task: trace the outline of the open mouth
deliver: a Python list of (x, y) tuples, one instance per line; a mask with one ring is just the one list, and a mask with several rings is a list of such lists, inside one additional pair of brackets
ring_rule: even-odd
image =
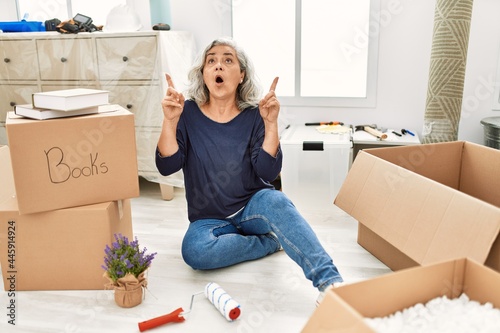
[(215, 78), (216, 83), (220, 84), (218, 83), (223, 83), (224, 81), (222, 77), (220, 76), (216, 76), (216, 80)]

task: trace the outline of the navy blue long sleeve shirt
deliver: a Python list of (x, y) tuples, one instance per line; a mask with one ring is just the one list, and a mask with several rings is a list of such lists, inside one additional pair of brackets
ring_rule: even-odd
[(189, 220), (193, 222), (199, 219), (212, 218), (222, 219), (233, 214), (244, 207), (254, 193), (265, 188), (273, 188), (270, 182), (277, 178), (282, 166), (282, 154), (280, 146), (276, 157), (272, 156), (262, 149), (262, 145), (264, 138), (264, 123), (258, 108), (249, 108), (240, 112), (237, 116), (227, 123), (218, 123), (206, 117), (194, 101), (187, 100), (177, 126), (177, 141), (180, 149), (171, 156), (162, 157), (157, 148), (156, 155), (156, 166), (162, 175), (169, 175), (181, 169), (183, 170)]

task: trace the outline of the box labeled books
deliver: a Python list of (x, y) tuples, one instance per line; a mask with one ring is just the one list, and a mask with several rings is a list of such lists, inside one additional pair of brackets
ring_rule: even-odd
[(113, 243), (115, 234), (121, 234), (129, 238), (133, 238), (130, 200), (128, 199), (38, 213), (19, 215), (9, 151), (9, 147), (3, 145), (0, 149), (0, 207), (0, 259), (4, 290), (103, 290), (107, 280), (102, 277), (104, 272), (102, 268), (105, 245)]
[(120, 107), (117, 111), (67, 118), (58, 118), (41, 121), (28, 119), (17, 116), (10, 112), (7, 117), (6, 128), (12, 162), (18, 205), (20, 214), (26, 214), (137, 197), (139, 193), (134, 117), (132, 113)]

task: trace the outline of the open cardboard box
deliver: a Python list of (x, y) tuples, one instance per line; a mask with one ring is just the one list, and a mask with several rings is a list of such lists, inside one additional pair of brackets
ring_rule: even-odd
[(13, 291), (30, 290), (102, 290), (108, 282), (103, 276), (104, 270), (100, 267), (104, 262), (104, 247), (114, 241), (114, 234), (120, 234), (132, 238), (132, 223), (130, 199), (121, 200), (38, 213), (19, 215), (10, 160), (9, 147), (3, 146), (0, 150), (0, 259), (4, 289)]
[(19, 210), (20, 214), (25, 214), (131, 198), (139, 196), (139, 185), (134, 120), (134, 115), (121, 107), (118, 111), (84, 116), (51, 119), (42, 121), (29, 119), (17, 116), (10, 111), (6, 120), (6, 128), (10, 150)]
[(335, 204), (358, 221), (358, 243), (393, 270), (459, 258), (471, 258), (500, 272), (500, 243), (498, 236), (500, 229), (500, 150), (462, 141), (451, 142), (386, 148), (375, 148), (361, 151), (354, 162), (335, 200)]
[(409, 268), (368, 280), (328, 290), (323, 300), (308, 321), (303, 329), (303, 333), (349, 332), (356, 333), (375, 332), (365, 323), (364, 318), (384, 317), (419, 303), (425, 303), (437, 297), (446, 296), (451, 299), (459, 297), (462, 293), (466, 293), (469, 298), (482, 303), (491, 302), (495, 308), (500, 308), (500, 289), (495, 286), (500, 286), (500, 273), (488, 268), (473, 260), (461, 258), (425, 266)]

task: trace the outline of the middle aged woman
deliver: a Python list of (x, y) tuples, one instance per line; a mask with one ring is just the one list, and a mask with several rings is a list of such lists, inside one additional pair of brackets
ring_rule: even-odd
[[(282, 160), (278, 129), (278, 117), (280, 105), (275, 92), (279, 78), (274, 79), (269, 91), (262, 99), (252, 64), (243, 50), (232, 39), (220, 38), (208, 45), (189, 74), (190, 84), (187, 101), (182, 93), (176, 90), (170, 76), (166, 75), (169, 87), (162, 102), (164, 118), (156, 154), (156, 165), (161, 174), (168, 175), (183, 169), (190, 224), (182, 242), (182, 253), (184, 261), (193, 268), (203, 270), (220, 268), (263, 257), (283, 249), (287, 255), (301, 267), (305, 275), (321, 293), (331, 285), (341, 283), (343, 279), (311, 228), (286, 195), (271, 185), (281, 170)], [(280, 61), (270, 56), (270, 61)]]

